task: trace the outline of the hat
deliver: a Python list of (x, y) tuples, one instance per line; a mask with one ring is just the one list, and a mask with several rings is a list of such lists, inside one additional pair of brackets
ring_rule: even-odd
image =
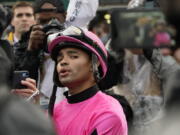
[[(64, 13), (65, 12), (65, 8), (63, 2), (60, 0), (36, 0), (34, 3), (34, 13), (47, 12), (53, 12)], [(49, 3), (53, 5), (55, 7), (57, 8), (55, 9), (44, 9), (40, 8), (46, 3)]]

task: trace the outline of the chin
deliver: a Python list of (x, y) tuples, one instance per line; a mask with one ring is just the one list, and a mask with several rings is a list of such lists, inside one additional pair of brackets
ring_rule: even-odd
[(68, 79), (63, 79), (61, 80), (60, 80), (62, 85), (66, 86), (72, 83), (72, 81)]
[(63, 80), (62, 79), (61, 84), (66, 87), (70, 87), (77, 86), (81, 84), (81, 82), (70, 80)]

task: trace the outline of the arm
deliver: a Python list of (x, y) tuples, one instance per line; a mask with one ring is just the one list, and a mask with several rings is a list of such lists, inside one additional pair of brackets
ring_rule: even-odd
[(153, 69), (160, 79), (165, 80), (171, 75), (176, 72), (176, 71), (180, 69), (180, 67), (178, 63), (177, 63), (173, 57), (169, 56), (163, 56), (160, 51), (159, 49), (155, 49), (151, 50), (150, 49), (148, 50), (144, 50), (144, 54), (147, 59), (149, 60), (153, 67)]
[(44, 34), (42, 31), (42, 27), (38, 25), (35, 25), (29, 33), (27, 33), (23, 36), (21, 41), (16, 45), (15, 45), (14, 49), (15, 57), (15, 69), (18, 70), (28, 70), (30, 74), (30, 77), (37, 80), (38, 75), (38, 71), (41, 61), (43, 58), (43, 50), (41, 49), (43, 44)]
[(166, 83), (167, 83), (169, 78), (174, 74), (176, 74), (176, 72), (180, 70), (180, 66), (179, 65), (172, 56), (163, 56), (160, 51), (160, 49), (150, 49), (146, 50), (143, 50), (144, 52), (145, 57), (149, 60), (153, 67), (153, 71), (157, 74), (158, 78), (162, 81), (162, 87), (165, 92), (166, 90)]
[(15, 70), (28, 70), (30, 74), (30, 77), (37, 80), (38, 70), (40, 63), (40, 58), (41, 60), (40, 56), (41, 56), (39, 52), (28, 51), (24, 50), (23, 52), (20, 47), (19, 52), (18, 50), (15, 54)]

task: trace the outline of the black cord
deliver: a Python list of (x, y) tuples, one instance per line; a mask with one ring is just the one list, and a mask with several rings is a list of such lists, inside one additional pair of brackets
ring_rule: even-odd
[(51, 96), (50, 99), (49, 103), (48, 110), (50, 116), (53, 116), (54, 102), (55, 104), (56, 96), (57, 87), (55, 84), (53, 87), (53, 91)]

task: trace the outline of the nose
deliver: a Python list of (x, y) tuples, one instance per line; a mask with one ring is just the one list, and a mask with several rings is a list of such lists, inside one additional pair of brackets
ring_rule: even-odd
[(22, 18), (22, 20), (27, 20), (28, 17), (25, 15), (23, 15)]
[(63, 57), (61, 61), (60, 60), (60, 65), (63, 66), (65, 66), (69, 64), (68, 59), (67, 57)]

